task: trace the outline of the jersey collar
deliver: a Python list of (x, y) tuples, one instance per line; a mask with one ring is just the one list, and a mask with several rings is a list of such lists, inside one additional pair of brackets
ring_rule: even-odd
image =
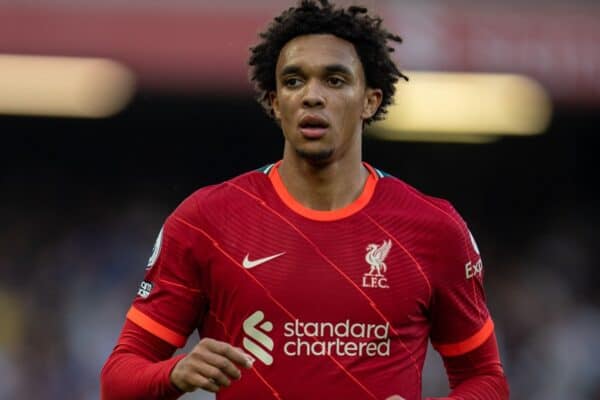
[(304, 206), (293, 197), (284, 185), (278, 172), (278, 168), (281, 163), (281, 160), (271, 166), (266, 172), (277, 194), (285, 205), (298, 214), (310, 219), (318, 221), (333, 221), (345, 218), (356, 213), (365, 207), (369, 202), (374, 193), (375, 187), (378, 180), (379, 176), (375, 169), (364, 161), (363, 164), (370, 173), (366, 181), (362, 192), (357, 199), (350, 204), (342, 208), (328, 211), (314, 210)]

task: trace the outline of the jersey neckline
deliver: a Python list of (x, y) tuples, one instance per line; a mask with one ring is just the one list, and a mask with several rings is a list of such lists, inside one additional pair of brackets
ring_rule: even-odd
[(278, 161), (265, 169), (265, 170), (278, 196), (285, 205), (298, 214), (306, 218), (318, 221), (332, 221), (342, 219), (352, 215), (363, 209), (368, 204), (374, 193), (376, 184), (380, 176), (375, 169), (366, 162), (361, 163), (370, 171), (361, 193), (358, 198), (346, 206), (335, 210), (317, 210), (311, 209), (303, 205), (292, 196), (284, 185), (278, 172), (278, 168), (282, 161)]

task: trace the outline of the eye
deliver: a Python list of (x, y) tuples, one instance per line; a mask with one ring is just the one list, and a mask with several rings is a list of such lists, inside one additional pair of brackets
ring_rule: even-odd
[(342, 78), (336, 76), (332, 76), (327, 78), (327, 83), (332, 87), (338, 87), (342, 86), (345, 82)]
[(295, 77), (288, 77), (290, 78), (285, 78), (283, 81), (284, 86), (288, 88), (296, 88), (300, 86), (301, 86), (302, 82), (299, 78)]

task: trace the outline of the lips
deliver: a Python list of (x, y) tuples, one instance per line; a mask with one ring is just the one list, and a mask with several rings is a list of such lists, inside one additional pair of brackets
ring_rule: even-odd
[(328, 121), (324, 118), (317, 115), (306, 115), (302, 117), (299, 123), (299, 128), (301, 133), (305, 138), (310, 139), (317, 139), (325, 135), (329, 127)]

